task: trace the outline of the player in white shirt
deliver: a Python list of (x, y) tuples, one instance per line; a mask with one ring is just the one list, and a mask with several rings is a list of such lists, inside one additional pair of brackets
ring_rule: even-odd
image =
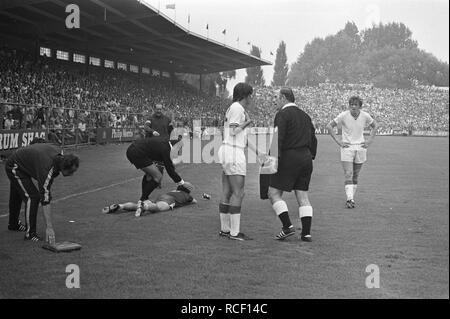
[[(376, 121), (366, 112), (361, 110), (363, 102), (358, 96), (354, 96), (349, 99), (349, 110), (342, 112), (333, 120), (328, 125), (328, 129), (329, 133), (341, 149), (341, 160), (344, 171), (345, 179), (345, 191), (347, 198), (346, 204), (348, 208), (355, 208), (355, 203), (354, 198), (358, 183), (358, 177), (363, 164), (367, 159), (367, 149), (373, 141), (376, 133)], [(369, 138), (366, 141), (363, 134), (365, 126), (371, 129)], [(342, 139), (339, 140), (334, 129), (335, 127), (342, 128)]]
[[(246, 170), (246, 159), (244, 151), (247, 145), (246, 129), (252, 122), (248, 114), (245, 110), (251, 103), (251, 97), (253, 90), (251, 86), (245, 83), (239, 83), (234, 87), (233, 94), (233, 103), (228, 109), (225, 116), (223, 135), (223, 143), (218, 151), (219, 160), (222, 165), (222, 190), (221, 201), (219, 205), (219, 209), (221, 229), (218, 235), (241, 241), (252, 239), (240, 232), (240, 225), (241, 207), (244, 196), (244, 190)], [(254, 145), (249, 144), (250, 148), (257, 152)]]

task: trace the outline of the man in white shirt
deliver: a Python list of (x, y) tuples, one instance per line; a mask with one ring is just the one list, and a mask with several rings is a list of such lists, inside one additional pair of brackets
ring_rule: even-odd
[[(244, 196), (244, 191), (246, 171), (246, 159), (244, 151), (247, 145), (246, 129), (252, 122), (244, 107), (248, 107), (251, 103), (251, 96), (253, 92), (253, 88), (249, 85), (245, 83), (239, 83), (234, 87), (233, 94), (233, 103), (228, 109), (225, 116), (223, 138), (223, 143), (218, 151), (219, 160), (222, 165), (222, 194), (219, 208), (221, 229), (218, 235), (232, 239), (242, 241), (252, 239), (240, 232), (240, 225), (241, 207)], [(251, 144), (250, 147), (257, 153), (255, 146)]]
[[(367, 159), (367, 149), (373, 141), (376, 133), (376, 122), (368, 113), (361, 110), (363, 104), (362, 99), (357, 96), (354, 96), (349, 99), (349, 110), (342, 112), (333, 120), (327, 126), (329, 133), (341, 149), (341, 160), (344, 171), (345, 179), (345, 192), (347, 197), (346, 208), (355, 208), (355, 203), (354, 198), (358, 183), (358, 177), (363, 164)], [(363, 133), (366, 126), (371, 128), (369, 139), (365, 140)], [(342, 139), (338, 140), (334, 127), (342, 128)]]

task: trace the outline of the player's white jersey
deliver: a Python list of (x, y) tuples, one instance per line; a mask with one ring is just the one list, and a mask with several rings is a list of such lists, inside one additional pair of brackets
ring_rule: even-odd
[(350, 144), (360, 144), (365, 142), (363, 134), (364, 132), (364, 128), (368, 126), (374, 122), (373, 118), (366, 112), (361, 110), (359, 115), (356, 119), (352, 116), (350, 111), (348, 110), (339, 114), (334, 120), (337, 125), (342, 128), (342, 142)]
[(245, 110), (240, 103), (234, 102), (228, 109), (225, 116), (224, 127), (224, 136), (223, 140), (224, 144), (225, 144), (242, 148), (245, 148), (247, 143), (246, 138), (246, 129), (233, 136), (230, 133), (230, 125), (236, 124), (239, 125), (243, 124), (245, 121)]

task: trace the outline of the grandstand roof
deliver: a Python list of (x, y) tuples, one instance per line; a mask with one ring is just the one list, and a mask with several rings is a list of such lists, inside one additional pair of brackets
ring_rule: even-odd
[[(173, 21), (156, 9), (138, 0), (1, 0), (0, 5), (0, 35), (34, 42), (38, 39), (41, 46), (48, 46), (78, 53), (147, 66), (170, 72), (203, 74), (271, 64), (267, 61), (191, 32)], [(65, 25), (66, 18), (69, 14), (64, 11), (69, 4), (78, 4), (81, 15), (79, 29), (67, 29)]]

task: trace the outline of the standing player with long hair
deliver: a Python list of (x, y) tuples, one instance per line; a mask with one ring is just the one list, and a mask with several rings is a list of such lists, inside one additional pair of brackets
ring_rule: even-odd
[[(241, 207), (244, 196), (244, 191), (246, 171), (246, 159), (244, 151), (247, 145), (246, 129), (252, 122), (248, 114), (245, 109), (250, 106), (253, 89), (251, 86), (245, 83), (239, 83), (234, 87), (233, 94), (233, 102), (226, 112), (224, 122), (223, 139), (223, 143), (218, 151), (218, 156), (223, 169), (222, 174), (222, 190), (221, 201), (219, 205), (219, 209), (221, 229), (219, 235), (235, 240), (243, 241), (252, 239), (239, 231), (240, 227)], [(252, 148), (256, 151), (254, 145), (248, 145)]]

